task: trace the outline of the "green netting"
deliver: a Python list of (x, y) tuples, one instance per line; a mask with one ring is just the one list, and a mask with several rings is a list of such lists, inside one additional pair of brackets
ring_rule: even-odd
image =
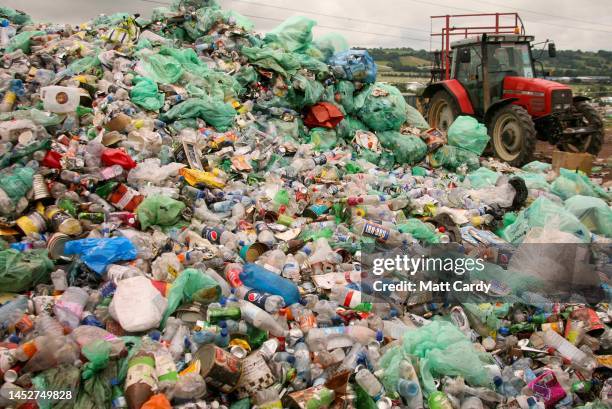
[(465, 164), (469, 170), (476, 170), (479, 166), (479, 156), (470, 151), (449, 145), (444, 145), (437, 150), (430, 158), (431, 165), (434, 167), (442, 167), (453, 171)]
[(49, 281), (49, 276), (54, 267), (54, 263), (47, 257), (47, 250), (45, 249), (22, 252), (12, 249), (0, 250), (0, 288), (5, 292), (17, 292), (28, 291), (38, 284)]
[(35, 36), (47, 34), (43, 31), (25, 31), (16, 35), (10, 39), (5, 49), (8, 54), (18, 49), (22, 50), (24, 53), (29, 54), (30, 52), (30, 39)]
[(130, 98), (133, 103), (147, 110), (156, 111), (160, 109), (164, 104), (164, 97), (163, 93), (160, 93), (157, 85), (152, 79), (141, 77), (136, 77), (133, 81), (135, 85), (130, 92)]
[(317, 151), (328, 151), (336, 147), (337, 143), (338, 143), (336, 131), (332, 129), (324, 128), (312, 128), (309, 133), (310, 143), (312, 143)]
[(338, 136), (348, 142), (352, 141), (354, 139), (355, 135), (358, 130), (367, 130), (366, 125), (362, 123), (359, 119), (350, 116), (345, 118), (337, 125), (336, 129)]
[(274, 29), (268, 32), (264, 38), (264, 42), (274, 48), (278, 48), (290, 52), (303, 52), (309, 47), (312, 42), (312, 28), (316, 25), (316, 21), (302, 16), (291, 16)]
[(575, 216), (562, 206), (553, 202), (547, 198), (539, 197), (526, 209), (522, 210), (518, 215), (515, 222), (505, 228), (502, 234), (502, 238), (512, 243), (519, 243), (522, 239), (529, 231), (532, 227), (544, 227), (570, 233), (574, 235), (586, 243), (590, 241), (590, 233), (587, 227)]
[(9, 7), (4, 6), (0, 6), (0, 17), (9, 20), (11, 23), (19, 25), (25, 25), (31, 23), (32, 21), (31, 17), (27, 14)]
[(480, 156), (488, 144), (490, 138), (487, 133), (487, 129), (485, 125), (478, 122), (475, 118), (468, 116), (458, 116), (448, 129), (448, 141), (449, 145), (455, 146), (472, 152)]
[(208, 97), (190, 98), (176, 105), (162, 115), (161, 119), (166, 122), (179, 119), (194, 118), (200, 118), (218, 130), (223, 131), (229, 129), (234, 122), (236, 112), (232, 105), (216, 99)]
[(489, 169), (484, 167), (481, 167), (476, 170), (470, 173), (466, 177), (467, 181), (469, 181), (471, 187), (476, 188), (482, 188), (487, 187), (494, 186), (500, 174)]
[(599, 197), (610, 201), (610, 196), (599, 186), (595, 185), (586, 175), (566, 169), (562, 168), (560, 170), (560, 175), (552, 184), (552, 192), (565, 200), (575, 195)]
[(359, 117), (371, 130), (378, 131), (398, 130), (407, 118), (407, 105), (400, 91), (396, 88), (390, 85), (382, 83), (375, 83), (364, 88), (355, 98), (355, 103)]
[(387, 149), (391, 150), (394, 154), (396, 162), (402, 164), (415, 164), (424, 158), (427, 152), (427, 145), (418, 137), (411, 135), (405, 135), (395, 131), (377, 132), (378, 138), (382, 146)]
[(20, 199), (25, 196), (32, 187), (33, 181), (33, 176), (35, 172), (32, 168), (23, 167), (15, 169), (12, 173), (5, 176), (0, 176), (0, 188), (6, 193), (13, 203), (15, 203)]
[(581, 223), (585, 225), (590, 231), (597, 234), (601, 234), (607, 237), (612, 237), (612, 210), (608, 204), (602, 199), (589, 196), (575, 195), (565, 201), (564, 206), (567, 210), (579, 219)]
[(315, 80), (311, 80), (299, 74), (293, 77), (286, 98), (295, 109), (300, 110), (307, 106), (313, 105), (319, 101), (324, 91), (323, 85), (319, 82)]

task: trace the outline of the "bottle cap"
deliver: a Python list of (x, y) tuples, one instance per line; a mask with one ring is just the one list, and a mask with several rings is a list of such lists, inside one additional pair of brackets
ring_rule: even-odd
[(505, 327), (501, 327), (498, 329), (498, 333), (503, 336), (506, 336), (510, 334), (510, 332), (509, 328)]
[(499, 387), (503, 382), (502, 378), (499, 376), (495, 376), (494, 378), (494, 382), (495, 386), (498, 386)]
[(1, 26), (4, 27), (8, 27), (9, 25), (9, 21), (6, 19), (2, 19)]

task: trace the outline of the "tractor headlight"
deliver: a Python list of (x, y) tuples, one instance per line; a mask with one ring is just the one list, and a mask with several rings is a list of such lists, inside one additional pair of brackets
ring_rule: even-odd
[(563, 109), (563, 104), (554, 104), (553, 106), (553, 110), (555, 111), (559, 111)]

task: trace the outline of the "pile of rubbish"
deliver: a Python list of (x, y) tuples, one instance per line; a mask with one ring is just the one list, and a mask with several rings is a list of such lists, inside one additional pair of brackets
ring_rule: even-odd
[[(313, 38), (314, 20), (293, 16), (265, 35), (256, 34), (250, 20), (209, 0), (184, 0), (155, 9), (150, 19), (122, 13), (98, 17), (78, 27), (34, 23), (26, 14), (1, 6), (0, 145), (0, 407), (23, 408), (364, 408), (606, 408), (612, 404), (611, 256), (612, 216), (610, 188), (584, 174), (535, 161), (519, 169), (482, 156), (489, 142), (486, 127), (470, 117), (459, 117), (446, 133), (431, 128), (395, 87), (376, 81), (376, 65), (366, 51), (351, 49), (340, 35)], [(466, 276), (473, 285), (488, 285), (489, 293), (452, 294), (432, 288), (379, 294), (370, 289), (367, 256), (377, 251), (428, 252), (450, 246), (459, 257), (485, 260), (483, 271)], [(595, 273), (595, 295), (579, 294), (573, 284), (563, 300), (548, 290), (550, 268), (578, 268), (568, 257), (568, 244)], [(444, 278), (440, 271), (419, 271), (439, 285)], [(396, 283), (402, 276), (392, 267), (381, 278)]]

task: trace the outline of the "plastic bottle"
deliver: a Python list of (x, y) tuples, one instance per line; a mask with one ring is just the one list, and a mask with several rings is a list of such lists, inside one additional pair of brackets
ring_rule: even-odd
[(300, 282), (301, 278), (300, 272), (300, 268), (299, 264), (296, 259), (292, 254), (288, 254), (285, 260), (282, 270), (282, 276), (293, 281), (297, 283)]
[(249, 288), (245, 286), (240, 286), (232, 289), (232, 293), (236, 295), (240, 299), (248, 301), (263, 309), (270, 314), (275, 314), (282, 308), (285, 306), (285, 302), (281, 296), (264, 293)]
[(400, 395), (403, 399), (405, 403), (407, 408), (414, 409), (418, 409), (423, 408), (423, 401), (419, 383), (414, 381), (400, 378), (397, 385), (397, 390)]
[(5, 48), (8, 44), (10, 39), (9, 34), (10, 36), (10, 24), (8, 20), (3, 18), (0, 24), (0, 48)]
[(83, 311), (89, 297), (89, 294), (83, 289), (79, 287), (68, 287), (54, 306), (54, 311), (59, 322), (73, 329), (79, 325)]
[(410, 243), (413, 238), (408, 234), (402, 233), (394, 229), (385, 222), (381, 224), (372, 222), (362, 218), (358, 218), (353, 221), (353, 231), (359, 236), (372, 238), (377, 240), (390, 246), (397, 246)]
[(453, 409), (453, 406), (448, 396), (443, 392), (439, 391), (435, 391), (429, 395), (428, 400), (428, 405), (430, 409)]
[(298, 377), (303, 380), (306, 385), (310, 383), (311, 377), (311, 364), (310, 351), (307, 345), (303, 342), (300, 342), (295, 345), (295, 350), (294, 354), (295, 358), (295, 367)]
[(248, 287), (267, 293), (278, 295), (284, 298), (285, 304), (289, 306), (299, 301), (300, 297), (299, 291), (295, 283), (280, 276), (256, 264), (248, 263), (243, 266), (243, 270), (240, 274), (240, 280)]
[(332, 292), (329, 298), (340, 306), (353, 309), (359, 305), (363, 302), (372, 302), (373, 298), (368, 296), (360, 291), (354, 290), (349, 288), (336, 285), (337, 286), (332, 287)]
[(169, 349), (170, 353), (175, 361), (178, 361), (182, 355), (185, 348), (185, 340), (189, 335), (189, 329), (184, 325), (179, 325), (174, 335), (171, 340)]
[(383, 387), (379, 380), (366, 368), (361, 368), (355, 376), (355, 380), (364, 390), (369, 396), (376, 400), (380, 398), (383, 393)]
[(28, 310), (28, 300), (25, 296), (21, 295), (15, 299), (8, 302), (0, 306), (0, 325), (5, 328), (8, 327), (9, 323), (16, 311), (24, 313)]
[(159, 390), (171, 397), (172, 397), (178, 378), (177, 368), (173, 357), (165, 347), (161, 346), (157, 348), (154, 354), (155, 360), (155, 372), (158, 383)]
[(132, 357), (129, 362), (127, 376), (125, 382), (125, 396), (129, 409), (140, 409), (145, 402), (154, 394), (154, 391), (157, 387), (157, 382), (155, 370), (155, 358), (152, 353), (141, 350)]
[(367, 345), (370, 342), (375, 340), (376, 332), (373, 330), (367, 327), (359, 325), (352, 325), (348, 326), (342, 326), (322, 328), (314, 328), (309, 331), (306, 337), (306, 341), (312, 351), (321, 350), (328, 340), (339, 337), (347, 337), (361, 344)]
[(251, 303), (243, 300), (239, 300), (240, 309), (242, 317), (250, 324), (260, 329), (270, 332), (273, 336), (282, 337), (286, 336), (286, 332), (272, 316), (262, 309)]
[(57, 320), (53, 318), (48, 315), (41, 315), (37, 317), (35, 327), (36, 330), (39, 335), (45, 335), (57, 337), (64, 335), (64, 330), (61, 324)]
[(113, 378), (111, 381), (112, 388), (111, 401), (111, 409), (124, 409), (128, 407), (127, 402), (124, 395), (122, 389), (121, 391), (120, 383), (117, 379)]
[(585, 369), (591, 371), (597, 367), (597, 362), (592, 358), (572, 344), (556, 332), (552, 330), (547, 330), (544, 334), (544, 340), (547, 345), (556, 349), (560, 355), (572, 362), (572, 364)]

